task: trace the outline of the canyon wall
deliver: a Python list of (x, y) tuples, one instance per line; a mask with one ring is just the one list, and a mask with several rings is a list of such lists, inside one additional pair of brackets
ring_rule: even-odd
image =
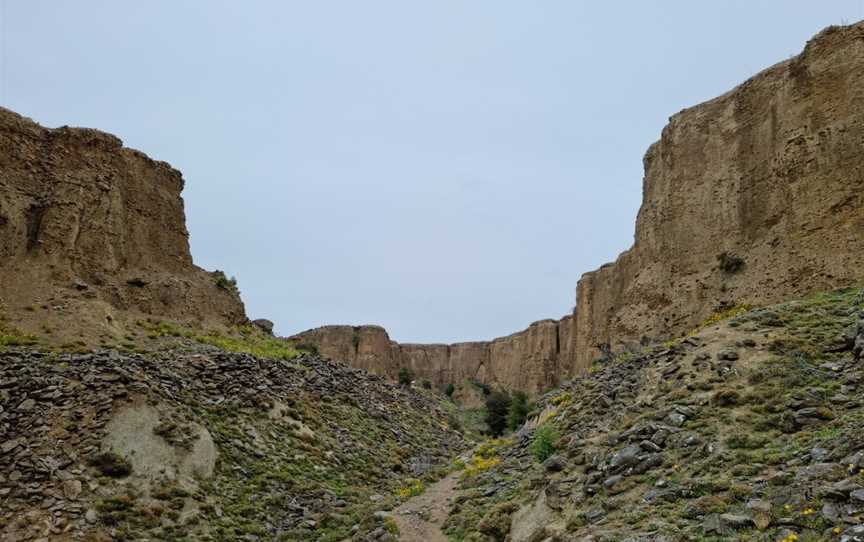
[(584, 275), (578, 283), (574, 333), (575, 368), (586, 367), (605, 344), (616, 350), (643, 337), (675, 336), (688, 331), (721, 308), (741, 304), (766, 304), (856, 283), (864, 276), (864, 23), (847, 27), (829, 28), (810, 41), (799, 56), (769, 68), (725, 95), (674, 115), (644, 159), (645, 172), (643, 201), (637, 219), (634, 245), (613, 263)]
[(48, 129), (10, 111), (0, 108), (0, 316), (12, 319), (17, 327), (42, 334), (56, 321), (52, 334), (79, 339), (91, 332), (109, 334), (121, 332), (121, 321), (128, 317), (153, 316), (199, 324), (231, 324), (246, 321), (244, 307), (235, 288), (192, 264), (181, 191), (184, 183), (181, 174), (166, 163), (154, 161), (138, 151), (125, 148), (117, 137), (95, 130), (75, 128)]
[(492, 385), (537, 393), (588, 367), (592, 361), (608, 352), (637, 347), (640, 342), (682, 335), (719, 310), (741, 304), (760, 305), (857, 283), (864, 279), (864, 23), (850, 26), (828, 28), (810, 41), (800, 55), (767, 69), (721, 97), (675, 114), (645, 156), (643, 200), (637, 219), (634, 244), (614, 262), (584, 275), (578, 283), (576, 308), (572, 317), (537, 322), (526, 330), (494, 341), (451, 345), (401, 345), (391, 342), (382, 328), (327, 327), (300, 334), (296, 339), (316, 345), (323, 354), (393, 377), (402, 366), (412, 368), (419, 377), (440, 385), (470, 379)]
[[(300, 345), (313, 346), (324, 356), (343, 361), (353, 366), (396, 379), (402, 367), (412, 369), (417, 380), (426, 380), (438, 388), (451, 384), (460, 386), (467, 382), (477, 382), (504, 389), (519, 389), (535, 394), (558, 384), (562, 374), (566, 374), (572, 365), (569, 349), (571, 322), (569, 315), (560, 321), (544, 320), (533, 323), (524, 331), (490, 341), (469, 342), (452, 344), (402, 344), (391, 341), (385, 329), (379, 326), (325, 326), (294, 335), (291, 339)], [(464, 389), (456, 393), (466, 393)]]

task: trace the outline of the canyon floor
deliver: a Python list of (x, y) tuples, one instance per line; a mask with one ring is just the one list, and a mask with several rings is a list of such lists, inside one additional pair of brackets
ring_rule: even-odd
[(138, 351), (41, 349), (6, 326), (0, 336), (0, 536), (5, 541), (139, 540), (352, 541), (615, 542), (864, 540), (864, 288), (848, 288), (768, 307), (737, 307), (718, 313), (681, 338), (596, 360), (589, 371), (538, 398), (526, 425), (502, 438), (476, 441), (462, 432), (470, 416), (438, 391), (402, 385), (293, 348), (290, 343), (247, 329), (231, 337), (195, 334), (164, 322), (143, 322)]
[(453, 500), (457, 494), (456, 489), (459, 482), (459, 473), (452, 473), (431, 486), (420, 495), (412, 498), (394, 510), (391, 516), (399, 530), (399, 540), (403, 542), (447, 542), (447, 538), (442, 529)]

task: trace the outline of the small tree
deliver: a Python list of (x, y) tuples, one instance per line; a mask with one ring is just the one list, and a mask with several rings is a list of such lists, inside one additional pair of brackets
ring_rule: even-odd
[(502, 435), (507, 426), (507, 417), (511, 401), (510, 397), (507, 393), (499, 391), (494, 391), (487, 396), (486, 401), (486, 415), (485, 419), (489, 432), (493, 436), (498, 436)]
[(414, 379), (414, 374), (412, 370), (406, 367), (404, 367), (399, 370), (398, 376), (398, 380), (401, 385), (405, 386), (409, 386)]
[(514, 431), (523, 425), (528, 415), (529, 409), (527, 394), (526, 393), (519, 391), (513, 393), (511, 402), (509, 407), (507, 421), (507, 426), (510, 431)]
[(530, 450), (537, 460), (542, 462), (549, 458), (556, 450), (556, 444), (559, 436), (555, 428), (549, 425), (545, 425), (538, 428), (535, 432), (534, 437), (530, 445)]
[(452, 398), (453, 395), (455, 391), (455, 387), (453, 383), (448, 383), (444, 391), (445, 395), (446, 395), (451, 398)]

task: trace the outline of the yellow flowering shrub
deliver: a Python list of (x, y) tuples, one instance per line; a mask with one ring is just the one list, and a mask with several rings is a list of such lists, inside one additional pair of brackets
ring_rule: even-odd
[(466, 466), (463, 472), (463, 476), (468, 477), (472, 477), (497, 465), (501, 462), (500, 458), (496, 456), (486, 458), (475, 454)]
[(421, 480), (415, 479), (407, 480), (407, 484), (399, 488), (397, 492), (398, 496), (403, 499), (412, 497), (418, 495), (423, 492), (424, 486)]

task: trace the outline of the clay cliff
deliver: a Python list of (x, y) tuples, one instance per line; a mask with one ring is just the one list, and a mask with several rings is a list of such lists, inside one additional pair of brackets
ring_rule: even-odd
[(644, 159), (644, 197), (637, 219), (634, 245), (614, 262), (582, 277), (578, 284), (574, 328), (575, 369), (587, 366), (605, 344), (616, 350), (643, 337), (662, 337), (683, 334), (720, 309), (740, 304), (763, 305), (855, 283), (864, 277), (864, 53), (864, 22), (853, 26), (828, 28), (810, 41), (799, 56), (769, 68), (725, 95), (674, 115)]
[[(460, 385), (471, 381), (508, 389), (521, 389), (534, 394), (558, 384), (561, 376), (571, 367), (570, 340), (571, 318), (567, 316), (558, 321), (549, 319), (533, 323), (526, 330), (493, 340), (451, 344), (402, 344), (392, 341), (384, 328), (379, 326), (324, 326), (295, 335), (291, 339), (301, 345), (314, 346), (322, 355), (374, 373), (396, 378), (400, 369), (404, 367), (411, 369), (418, 380), (426, 380), (438, 388), (449, 384)], [(456, 393), (469, 393), (464, 388)]]
[(122, 142), (114, 136), (91, 129), (69, 128), (48, 129), (8, 110), (0, 109), (0, 303), (1, 315), (23, 330), (65, 339), (79, 339), (91, 332), (109, 334), (122, 332), (123, 321), (144, 315), (199, 324), (231, 324), (246, 321), (244, 307), (235, 288), (216, 273), (209, 273), (192, 264), (181, 192), (184, 182), (180, 173), (164, 162), (153, 161), (140, 152), (123, 147)]
[(464, 378), (534, 393), (555, 385), (607, 353), (686, 333), (716, 312), (737, 305), (763, 305), (860, 282), (864, 276), (864, 40), (864, 22), (852, 26), (828, 28), (810, 41), (800, 55), (767, 69), (721, 97), (675, 114), (645, 156), (643, 200), (637, 219), (634, 244), (615, 261), (585, 275), (578, 281), (576, 306), (572, 318), (538, 321), (526, 330), (494, 341), (451, 345), (400, 345), (391, 342), (383, 329), (376, 327), (326, 327), (300, 334), (296, 339), (316, 345), (322, 353), (383, 375), (395, 376), (401, 366), (411, 367), (419, 377), (437, 384), (457, 383)]

